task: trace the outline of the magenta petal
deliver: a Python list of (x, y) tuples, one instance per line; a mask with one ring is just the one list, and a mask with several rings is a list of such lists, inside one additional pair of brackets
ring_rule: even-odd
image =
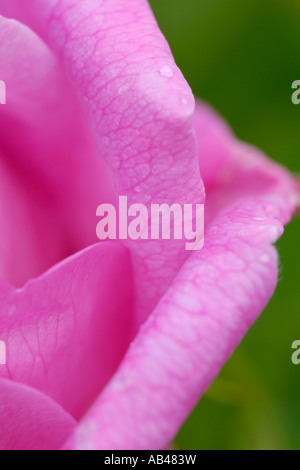
[(38, 274), (48, 267), (51, 263), (56, 261), (61, 255), (61, 245), (56, 233), (48, 226), (49, 220), (49, 213), (43, 211), (41, 205), (41, 201), (36, 200), (26, 189), (26, 187), (4, 162), (4, 157), (0, 150), (0, 267), (0, 279), (13, 284), (16, 286), (20, 286), (30, 277)]
[[(75, 97), (58, 60), (43, 41), (26, 26), (16, 21), (0, 17), (0, 47), (1, 79), (5, 81), (7, 90), (7, 104), (1, 107), (0, 119), (1, 131), (0, 142), (3, 153), (0, 157), (0, 179), (2, 165), (7, 167), (6, 172), (12, 175), (11, 179), (16, 193), (21, 192), (23, 196), (21, 202), (15, 202), (13, 198), (3, 197), (1, 203), (5, 205), (5, 210), (12, 215), (7, 219), (18, 236), (18, 246), (14, 242), (15, 235), (2, 241), (6, 253), (17, 259), (22, 268), (14, 272), (15, 278), (11, 275), (2, 278), (19, 286), (31, 277), (35, 277), (69, 254), (97, 241), (95, 229), (96, 224), (95, 215), (97, 206), (102, 202), (110, 202), (112, 191), (109, 187), (110, 181)], [(18, 205), (22, 206), (22, 211), (29, 214), (21, 224), (14, 215)], [(27, 246), (30, 242), (36, 252)], [(27, 250), (31, 257), (26, 257)], [(13, 261), (10, 270), (14, 267)]]
[(254, 198), (261, 197), (269, 201), (271, 211), (277, 210), (276, 216), (284, 224), (289, 222), (295, 209), (300, 206), (300, 183), (285, 168), (271, 160), (255, 147), (237, 140), (232, 132), (216, 112), (204, 103), (198, 102), (194, 118), (194, 123), (199, 149), (199, 159), (207, 194), (205, 210), (206, 226), (210, 223), (218, 213), (231, 207), (243, 200), (250, 200)]
[(209, 229), (204, 248), (192, 255), (181, 270), (173, 284), (139, 334), (116, 375), (83, 420), (66, 448), (93, 449), (162, 449), (173, 438), (201, 395), (220, 370), (248, 329), (263, 309), (274, 291), (277, 279), (277, 257), (275, 249), (271, 245), (282, 231), (279, 221), (269, 216), (267, 204), (257, 201), (246, 207), (242, 205), (220, 217)]
[[(192, 120), (194, 109), (194, 99), (190, 89), (174, 62), (169, 46), (160, 31), (146, 0), (133, 0), (129, 2), (90, 0), (84, 3), (71, 0), (59, 1), (31, 1), (30, 6), (30, 23), (35, 26), (40, 34), (46, 35), (45, 40), (61, 59), (69, 78), (90, 118), (91, 125), (101, 153), (114, 176), (117, 193), (128, 196), (128, 202), (183, 204), (204, 202), (204, 190), (199, 174), (196, 139), (193, 131)], [(174, 240), (164, 244), (158, 241), (130, 244), (135, 275), (139, 319), (138, 324), (146, 317), (170, 283), (188, 255), (183, 241)], [(26, 19), (19, 10), (20, 18)]]
[[(145, 2), (134, 0), (125, 3), (116, 0), (76, 2), (71, 0), (31, 0), (29, 17), (24, 10), (24, 17), (41, 35), (49, 33), (46, 41), (61, 60), (71, 82), (88, 114), (98, 145), (116, 183), (117, 193), (129, 196), (129, 202), (203, 202), (204, 196), (198, 169), (196, 141), (193, 126), (196, 130), (203, 174), (208, 187), (206, 238), (204, 249), (194, 254), (183, 264), (187, 255), (181, 243), (169, 243), (165, 249), (161, 243), (131, 245), (139, 310), (139, 322), (144, 319), (178, 273), (175, 280), (140, 331), (116, 373), (84, 417), (65, 447), (71, 449), (162, 449), (171, 440), (190, 411), (269, 300), (277, 282), (277, 255), (273, 246), (299, 202), (299, 188), (282, 168), (272, 163), (249, 146), (235, 141), (229, 130), (206, 108), (198, 108), (193, 118), (193, 98), (169, 51)], [(9, 348), (13, 341), (24, 355), (30, 382), (49, 393), (79, 416), (112, 375), (112, 366), (101, 383), (88, 382), (88, 396), (77, 395), (81, 377), (85, 371), (80, 357), (91, 357), (90, 344), (85, 343), (88, 337), (95, 341), (94, 330), (81, 323), (76, 341), (83, 342), (79, 357), (69, 357), (76, 345), (70, 338), (69, 318), (76, 318), (77, 304), (82, 311), (86, 297), (81, 294), (82, 276), (75, 276), (75, 289), (69, 289), (69, 276), (58, 276), (64, 293), (54, 298), (58, 282), (52, 271), (49, 282), (53, 288), (48, 291), (42, 286), (38, 310), (29, 284), (21, 307), (35, 305), (28, 317), (29, 331), (25, 320), (25, 336), (21, 315), (22, 309), (17, 305), (20, 326), (15, 332), (9, 322), (10, 315), (15, 315), (14, 308), (6, 311), (6, 328)], [(45, 299), (45, 312), (54, 311), (57, 318), (66, 304), (62, 333), (68, 347), (58, 341), (59, 361), (56, 356), (57, 343), (49, 355), (57, 366), (51, 377), (51, 364), (44, 352), (36, 355), (41, 346), (48, 352), (49, 341), (45, 333), (52, 330), (52, 325), (40, 311), (41, 297)], [(121, 297), (121, 306), (114, 303), (116, 294), (109, 296), (114, 311), (131, 311), (129, 299)], [(98, 311), (92, 300), (97, 290), (91, 279), (85, 277), (84, 290), (88, 292), (91, 284), (92, 312)], [(129, 261), (125, 259), (122, 277), (127, 279)], [(5, 287), (2, 297), (17, 296)], [(70, 403), (71, 386), (76, 390), (75, 401)], [(96, 376), (98, 363), (92, 362), (92, 375)], [(70, 369), (70, 384), (62, 381)], [(38, 361), (28, 359), (31, 348)], [(112, 277), (106, 287), (121, 281)], [(24, 372), (15, 363), (16, 376)], [(84, 262), (84, 273), (92, 272), (97, 268), (87, 269)], [(102, 286), (103, 279), (100, 275), (96, 286)], [(123, 338), (123, 333), (108, 336)], [(62, 382), (67, 388), (67, 392), (61, 389)], [(99, 348), (99, 357), (103, 357), (103, 350)], [(40, 385), (39, 377), (47, 378)], [(92, 341), (94, 349), (99, 343)]]
[(95, 245), (74, 256), (55, 267), (41, 277), (29, 282), (19, 291), (5, 284), (0, 287), (0, 305), (1, 311), (0, 324), (1, 340), (7, 344), (7, 366), (0, 366), (0, 375), (27, 384), (49, 395), (76, 417), (80, 417), (96, 397), (114, 372), (126, 350), (131, 339), (133, 315), (131, 302), (132, 298), (131, 265), (128, 251), (119, 244), (104, 243)]
[[(204, 106), (200, 111), (205, 113), (206, 119), (196, 119), (198, 139), (202, 133), (206, 136), (206, 144), (202, 144), (200, 158), (211, 156), (204, 173), (210, 182), (207, 198), (207, 222), (205, 244), (202, 250), (193, 254), (185, 263), (172, 285), (138, 335), (117, 373), (81, 423), (65, 447), (71, 449), (162, 449), (173, 438), (201, 395), (217, 374), (252, 324), (264, 308), (273, 293), (277, 280), (277, 253), (272, 245), (283, 232), (283, 225), (289, 221), (300, 200), (300, 185), (282, 168), (261, 155), (256, 149), (236, 141), (216, 115)], [(222, 142), (221, 152), (213, 146)], [(210, 170), (219, 167), (220, 172)]]
[(201, 169), (201, 173), (205, 186), (206, 191), (212, 186), (216, 184), (224, 171), (224, 167), (231, 163), (232, 151), (232, 147), (234, 140), (231, 129), (209, 105), (198, 100), (196, 103), (196, 107), (193, 119), (193, 123), (197, 138), (199, 153), (199, 161)]
[(4, 379), (0, 379), (0, 420), (1, 424), (0, 447), (1, 450), (57, 450), (71, 433), (76, 425), (76, 421), (62, 408), (48, 397), (29, 387)]

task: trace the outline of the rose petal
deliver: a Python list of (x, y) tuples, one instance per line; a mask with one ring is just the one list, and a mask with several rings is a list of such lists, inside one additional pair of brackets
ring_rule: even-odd
[(57, 450), (71, 433), (76, 425), (76, 421), (64, 410), (56, 403), (49, 398), (37, 391), (21, 384), (0, 378), (0, 420), (1, 424), (0, 445), (0, 450)]
[(4, 0), (0, 0), (0, 14), (8, 18), (16, 19), (27, 25), (32, 29), (35, 30), (38, 28), (38, 24), (34, 22), (34, 17), (32, 13), (32, 2), (27, 2), (26, 4), (21, 0), (9, 0), (11, 1)]
[(69, 449), (162, 449), (174, 436), (204, 391), (217, 374), (234, 349), (265, 306), (273, 292), (277, 281), (277, 258), (275, 248), (268, 246), (278, 237), (281, 227), (278, 221), (268, 216), (268, 207), (256, 200), (246, 207), (242, 205), (223, 215), (212, 225), (207, 234), (204, 248), (192, 255), (181, 270), (174, 283), (140, 332), (117, 373), (78, 427), (66, 446)]
[[(250, 146), (234, 141), (229, 132), (213, 114), (207, 115), (207, 108), (201, 108), (210, 121), (198, 119), (201, 125), (197, 128), (198, 138), (205, 134), (207, 139), (200, 158), (210, 155), (211, 159), (204, 172), (210, 183), (207, 198), (207, 219), (205, 246), (200, 252), (195, 252), (184, 265), (170, 288), (135, 340), (118, 371), (77, 429), (64, 448), (71, 449), (162, 449), (173, 438), (201, 395), (215, 377), (254, 321), (264, 308), (273, 293), (277, 280), (277, 253), (272, 245), (283, 232), (282, 224), (288, 222), (300, 199), (300, 187), (284, 169), (273, 163)], [(224, 142), (220, 152), (212, 147), (217, 143)], [(218, 167), (222, 168), (220, 172), (210, 171)]]
[(266, 157), (262, 152), (250, 145), (237, 140), (230, 129), (211, 107), (198, 101), (194, 120), (194, 124), (199, 147), (199, 158), (207, 194), (205, 213), (206, 224), (208, 225), (220, 211), (228, 208), (241, 200), (259, 196), (267, 198), (271, 205), (275, 206), (279, 212), (278, 216), (284, 225), (289, 221), (296, 208), (300, 206), (300, 184), (285, 168)]
[[(282, 230), (281, 223), (287, 220), (295, 206), (295, 191), (288, 179), (282, 186), (283, 174), (279, 169), (276, 177), (264, 161), (262, 171), (262, 183), (252, 178), (256, 171), (248, 173), (246, 192), (240, 183), (231, 197), (225, 179), (212, 195), (209, 209), (210, 221), (204, 249), (190, 258), (183, 267), (173, 284), (137, 338), (116, 375), (84, 419), (66, 448), (161, 448), (170, 440), (197, 400), (267, 302), (276, 285), (276, 251), (269, 245), (277, 239)], [(91, 98), (90, 110), (101, 146), (105, 138), (113, 136), (117, 158), (115, 162), (108, 149), (105, 155), (113, 170), (119, 168), (119, 191), (125, 189), (132, 199), (136, 199), (132, 191), (141, 180), (141, 168), (130, 171), (120, 165), (120, 157), (124, 147), (132, 162), (132, 149), (143, 149), (143, 145), (125, 147), (119, 125), (114, 131), (113, 126), (119, 116), (131, 117), (130, 111), (138, 109), (130, 99), (117, 98), (112, 108), (110, 98), (119, 91), (121, 98), (126, 92), (126, 80), (118, 74), (119, 57), (114, 64), (105, 64), (105, 58), (111, 55), (113, 60), (122, 49), (112, 47), (110, 41), (126, 28), (123, 23), (113, 34), (95, 27), (103, 24), (101, 16), (107, 11), (93, 1), (75, 9), (72, 1), (48, 2), (52, 14), (50, 23), (52, 39), (63, 58), (66, 67), (82, 97)], [(160, 149), (164, 148), (162, 136), (166, 139), (168, 149), (172, 137), (184, 127), (186, 136), (191, 136), (188, 116), (177, 116), (177, 109), (173, 103), (162, 112), (164, 123), (168, 122), (166, 135), (158, 132)], [(243, 147), (243, 156), (235, 171), (231, 172), (227, 181), (235, 181), (244, 164), (253, 166), (253, 158), (248, 159), (248, 148)], [(153, 197), (148, 185), (153, 179), (142, 180), (142, 192)], [(174, 273), (172, 267), (160, 291), (164, 291)], [(109, 5), (108, 30), (112, 11), (119, 2), (113, 0)], [(159, 192), (154, 196), (164, 194), (166, 185), (158, 179)], [(178, 159), (190, 171), (189, 159), (182, 158), (183, 151)], [(175, 125), (172, 119), (169, 133), (169, 110), (177, 117)], [(171, 70), (161, 67), (160, 72), (167, 79)], [(46, 2), (33, 2), (42, 6), (39, 14), (45, 13)], [(101, 118), (104, 126), (100, 134), (97, 125)], [(132, 2), (123, 18), (130, 18)], [(114, 115), (105, 114), (107, 102)], [(227, 196), (226, 204), (220, 202), (222, 193)], [(192, 148), (188, 139), (182, 139), (188, 149)], [(158, 169), (163, 177), (164, 169), (159, 161)], [(162, 256), (158, 249), (158, 256), (166, 262), (167, 253)], [(135, 73), (134, 63), (126, 61), (126, 72), (129, 63)], [(134, 90), (140, 92), (136, 84), (129, 81)], [(152, 303), (157, 291), (149, 293)], [(84, 48), (76, 52), (77, 41)], [(200, 190), (196, 179), (191, 186)], [(158, 93), (158, 103), (166, 95)], [(83, 68), (85, 52), (89, 59)], [(40, 32), (44, 23), (37, 21)], [(158, 131), (158, 126), (151, 126), (151, 131)], [(94, 110), (95, 97), (100, 98)], [(85, 32), (89, 40), (82, 42)], [(138, 18), (136, 25), (146, 20)], [(88, 15), (93, 14), (94, 23)], [(130, 23), (126, 30), (132, 31)], [(157, 88), (163, 92), (167, 87)], [(101, 74), (98, 82), (98, 67)], [(230, 164), (226, 170), (233, 170)], [(185, 196), (185, 189), (179, 193)], [(210, 172), (212, 181), (214, 172)], [(173, 201), (171, 192), (169, 201)], [(154, 263), (156, 271), (159, 265)]]
[(76, 417), (80, 417), (102, 389), (114, 372), (126, 350), (131, 337), (133, 316), (132, 307), (132, 292), (130, 259), (127, 250), (119, 244), (104, 243), (95, 245), (74, 256), (55, 267), (41, 277), (31, 281), (20, 290), (16, 290), (6, 284), (0, 285), (0, 305), (1, 311), (0, 324), (1, 340), (7, 344), (7, 365), (0, 366), (0, 375), (27, 384), (49, 395)]
[[(8, 245), (10, 258), (16, 258), (22, 266), (19, 271), (15, 270), (14, 274), (17, 279), (5, 276), (4, 279), (20, 286), (30, 277), (34, 277), (69, 254), (97, 241), (95, 228), (96, 224), (95, 215), (97, 206), (102, 202), (111, 202), (112, 192), (109, 188), (110, 182), (97, 150), (72, 91), (56, 58), (40, 38), (25, 26), (15, 21), (0, 17), (0, 47), (1, 79), (5, 81), (7, 93), (7, 104), (1, 107), (0, 122), (1, 126), (0, 143), (3, 154), (0, 158), (8, 168), (16, 193), (23, 191), (25, 201), (20, 203), (31, 216), (30, 220), (22, 225), (22, 230), (31, 233), (32, 245), (36, 247), (36, 253), (31, 251), (31, 258), (26, 257), (27, 247), (20, 232), (19, 237), (19, 248), (6, 239), (1, 243)], [(18, 221), (13, 217), (14, 208), (10, 198), (4, 196), (1, 204), (5, 204), (5, 211), (13, 213), (6, 221), (12, 224), (17, 234), (19, 227)]]
[[(204, 192), (199, 173), (196, 141), (192, 125), (192, 117), (194, 109), (194, 98), (180, 71), (176, 66), (168, 45), (158, 27), (147, 2), (139, 0), (129, 2), (89, 0), (83, 3), (72, 0), (34, 1), (30, 3), (30, 22), (46, 40), (61, 59), (70, 79), (91, 119), (91, 124), (101, 152), (114, 175), (118, 194), (128, 195), (128, 202), (180, 204), (204, 202)], [(188, 255), (183, 241), (173, 240), (166, 243), (159, 241), (140, 243), (129, 243), (133, 257), (139, 317), (138, 324), (146, 317), (170, 283)], [(19, 10), (20, 18), (26, 21)]]
[(61, 255), (62, 251), (61, 245), (55, 227), (49, 227), (49, 213), (43, 211), (42, 201), (35, 198), (34, 195), (27, 191), (26, 187), (4, 162), (0, 150), (0, 268), (0, 279), (11, 283), (17, 286), (22, 285), (26, 279), (41, 272), (45, 269)]
[(217, 114), (209, 105), (198, 100), (196, 106), (193, 121), (194, 128), (196, 133), (199, 152), (199, 161), (201, 169), (201, 173), (205, 186), (206, 191), (218, 183), (218, 179), (225, 166), (231, 163), (232, 146), (234, 139), (230, 128)]

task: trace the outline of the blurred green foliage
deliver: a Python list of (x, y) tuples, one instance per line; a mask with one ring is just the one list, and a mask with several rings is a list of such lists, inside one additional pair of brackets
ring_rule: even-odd
[[(161, 28), (169, 42), (176, 60), (196, 95), (212, 104), (228, 121), (238, 137), (258, 146), (274, 159), (280, 162), (295, 172), (300, 172), (300, 107), (291, 103), (291, 85), (294, 80), (300, 80), (300, 0), (151, 0), (150, 2)], [(296, 219), (286, 230), (285, 236), (277, 243), (280, 256), (280, 280), (276, 293), (264, 312), (182, 428), (175, 442), (179, 449), (300, 449), (300, 367), (291, 363), (291, 344), (296, 339), (300, 339), (300, 252), (299, 247), (300, 219)]]

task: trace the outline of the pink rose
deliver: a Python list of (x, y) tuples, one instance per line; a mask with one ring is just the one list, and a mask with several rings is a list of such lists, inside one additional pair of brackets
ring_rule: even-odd
[[(0, 339), (6, 346), (6, 364), (0, 365), (0, 449), (161, 449), (171, 440), (196, 403), (270, 299), (277, 282), (277, 254), (273, 245), (300, 202), (300, 186), (284, 169), (270, 161), (256, 149), (236, 140), (230, 130), (208, 106), (195, 102), (192, 93), (178, 68), (145, 0), (0, 0), (0, 79), (6, 83), (6, 104), (0, 107), (0, 210), (1, 232), (0, 255)], [(101, 203), (115, 203), (119, 194), (127, 196), (130, 203), (204, 203), (204, 185), (206, 192), (205, 248), (193, 252), (185, 251), (183, 240), (116, 241), (96, 243), (96, 208)]]

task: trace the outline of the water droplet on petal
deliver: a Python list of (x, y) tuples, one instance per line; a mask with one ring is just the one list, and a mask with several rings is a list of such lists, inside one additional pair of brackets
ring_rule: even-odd
[(168, 65), (164, 65), (160, 70), (161, 77), (162, 76), (166, 78), (172, 78), (174, 76), (174, 72), (172, 68)]
[(260, 261), (263, 263), (267, 263), (271, 260), (270, 259), (269, 255), (265, 254), (260, 257)]

